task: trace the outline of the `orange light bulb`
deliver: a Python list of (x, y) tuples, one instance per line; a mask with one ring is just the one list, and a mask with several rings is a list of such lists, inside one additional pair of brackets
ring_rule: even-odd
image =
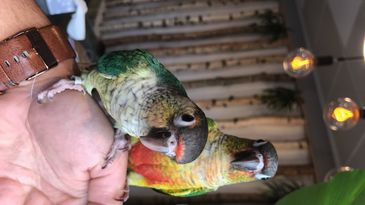
[(354, 117), (354, 115), (352, 111), (342, 107), (339, 107), (335, 108), (332, 114), (332, 117), (339, 122), (343, 122)]
[(303, 77), (307, 75), (312, 72), (313, 68), (314, 70), (315, 59), (314, 55), (309, 51), (303, 48), (299, 48), (299, 49), (289, 52), (286, 58), (284, 59), (283, 64), (284, 71), (289, 75), (296, 78)]
[(308, 59), (302, 58), (301, 56), (297, 56), (291, 61), (291, 65), (294, 71), (295, 70), (302, 69), (303, 66), (307, 66), (311, 64), (311, 61)]
[(329, 103), (323, 114), (325, 120), (330, 129), (335, 130), (340, 130), (349, 129), (355, 126), (358, 122), (360, 118), (360, 113), (361, 111), (358, 105), (351, 99), (346, 97), (347, 98), (339, 98)]

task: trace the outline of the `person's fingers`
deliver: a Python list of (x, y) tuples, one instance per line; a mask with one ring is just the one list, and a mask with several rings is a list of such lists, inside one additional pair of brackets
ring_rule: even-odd
[(113, 162), (104, 169), (101, 168), (101, 165), (93, 168), (90, 172), (91, 179), (89, 183), (89, 191), (88, 200), (93, 203), (108, 204), (112, 205), (114, 204), (118, 204), (120, 205), (124, 198), (126, 193), (125, 193), (127, 162), (128, 152), (125, 151), (120, 153)]
[(0, 199), (1, 203), (8, 204), (23, 204), (25, 200), (26, 193), (22, 190), (22, 185), (18, 183), (13, 180), (6, 178), (0, 178)]
[(46, 196), (36, 189), (26, 185), (21, 184), (13, 180), (6, 178), (0, 178), (0, 200), (1, 204), (22, 205), (31, 205), (35, 204), (40, 205), (47, 204), (52, 204), (52, 203)]
[[(77, 198), (87, 196), (90, 204), (94, 203), (99, 204), (121, 204), (116, 199), (120, 196), (124, 186), (126, 176), (127, 162), (127, 152), (121, 152), (115, 160), (104, 169), (102, 167), (105, 158), (113, 142), (114, 130), (107, 118), (94, 101), (89, 96), (85, 96), (78, 92), (72, 91), (66, 91), (57, 95), (51, 103), (43, 104), (33, 103), (29, 118), (29, 122), (36, 144), (38, 144), (47, 159), (47, 167), (53, 168), (43, 176), (48, 182), (58, 184), (58, 188), (67, 194)], [(63, 176), (58, 179), (53, 176)], [(48, 174), (53, 172), (57, 174)]]

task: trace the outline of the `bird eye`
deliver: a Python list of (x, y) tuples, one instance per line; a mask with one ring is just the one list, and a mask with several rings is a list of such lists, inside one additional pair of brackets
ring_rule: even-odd
[(180, 127), (187, 127), (193, 125), (195, 122), (195, 117), (189, 114), (183, 114), (179, 116), (174, 119), (174, 122), (175, 126)]
[(186, 122), (190, 122), (194, 121), (194, 116), (187, 114), (183, 114), (181, 117), (182, 120)]

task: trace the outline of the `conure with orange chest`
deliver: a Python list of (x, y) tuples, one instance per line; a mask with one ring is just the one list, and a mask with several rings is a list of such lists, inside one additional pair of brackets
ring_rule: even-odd
[(278, 158), (275, 149), (271, 143), (263, 140), (251, 140), (224, 134), (217, 128), (217, 124), (212, 120), (208, 119), (208, 125), (209, 129), (208, 136), (208, 140), (202, 153), (195, 161), (187, 164), (179, 164), (162, 154), (148, 150), (139, 143), (134, 144), (129, 154), (128, 175), (128, 181), (129, 185), (143, 187), (152, 188), (160, 192), (175, 196), (194, 196), (217, 190), (220, 186), (237, 183), (268, 179), (274, 176), (277, 170), (278, 164)]
[(44, 91), (38, 95), (38, 100), (41, 102), (49, 101), (58, 93), (62, 92), (67, 89), (71, 89), (86, 92), (91, 95), (95, 91), (100, 97), (102, 106), (111, 117), (113, 119), (116, 130), (114, 142), (106, 158), (106, 162), (105, 166), (113, 159), (118, 150), (127, 150), (129, 147), (128, 135), (139, 137), (142, 144), (150, 149), (164, 154), (171, 158), (177, 163), (188, 163), (196, 159), (204, 148), (207, 138), (207, 134), (208, 130), (205, 116), (201, 109), (192, 101), (188, 97), (183, 87), (173, 74), (168, 71), (156, 58), (146, 51), (140, 50), (127, 50), (123, 51), (114, 51), (103, 56), (98, 62), (96, 68), (84, 73), (80, 77), (76, 77), (72, 80), (63, 79), (55, 84), (49, 89)]

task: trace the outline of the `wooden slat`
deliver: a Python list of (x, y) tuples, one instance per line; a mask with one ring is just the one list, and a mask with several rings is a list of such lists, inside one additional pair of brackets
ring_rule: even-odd
[(203, 110), (207, 117), (209, 117), (216, 120), (225, 120), (243, 118), (249, 118), (259, 116), (280, 116), (295, 117), (299, 117), (301, 112), (297, 109), (293, 109), (292, 111), (283, 110), (279, 111), (268, 108), (266, 105), (236, 105), (234, 106), (230, 105), (232, 106), (222, 107), (212, 107), (208, 109), (203, 108)]
[(162, 0), (106, 0), (108, 6), (112, 6), (115, 7), (117, 5), (121, 5), (138, 4), (145, 3), (158, 2)]
[(260, 116), (262, 117), (257, 117), (245, 119), (224, 120), (218, 121), (217, 122), (219, 126), (221, 129), (240, 128), (257, 125), (268, 125), (289, 126), (299, 126), (297, 125), (303, 126), (305, 121), (301, 118), (278, 117), (276, 116)]
[(234, 128), (229, 128), (221, 129), (222, 132), (239, 137), (242, 137), (252, 139), (262, 139), (267, 140), (273, 142), (285, 142), (303, 140), (305, 139), (305, 131), (303, 125), (282, 125), (278, 124), (272, 125), (258, 125), (254, 125)]
[(126, 44), (140, 42), (164, 41), (173, 41), (186, 40), (207, 38), (218, 37), (229, 35), (233, 35), (256, 34), (261, 34), (254, 26), (250, 25), (249, 26), (239, 27), (225, 28), (214, 30), (210, 30), (195, 32), (192, 30), (191, 32), (175, 33), (168, 34), (164, 35), (163, 34), (159, 35), (147, 35), (133, 36), (129, 36), (121, 38), (103, 39), (104, 44), (107, 46), (118, 44)]
[(172, 49), (184, 47), (199, 46), (209, 45), (214, 44), (221, 44), (234, 42), (239, 43), (254, 41), (268, 38), (260, 34), (242, 34), (240, 35), (231, 35), (215, 37), (197, 39), (181, 40), (175, 41), (177, 40), (169, 41), (158, 41), (138, 42), (134, 42), (117, 45), (112, 45), (108, 46), (107, 51), (135, 49), (137, 48), (144, 49), (160, 49), (158, 48)]
[(307, 142), (304, 140), (299, 140), (301, 141), (297, 141), (279, 142), (273, 142), (273, 144), (277, 151), (283, 151), (300, 150), (307, 150), (308, 148)]
[[(122, 13), (119, 11), (116, 12), (110, 11), (106, 14), (106, 19), (102, 25), (106, 27), (112, 25), (119, 25), (128, 24), (134, 22), (143, 22), (165, 21), (170, 19), (189, 22), (189, 20), (195, 17), (199, 17), (202, 18), (202, 22), (209, 22), (209, 19), (213, 18), (219, 20), (218, 16), (223, 16), (222, 20), (228, 20), (233, 19), (233, 16), (246, 17), (250, 12), (253, 14), (259, 11), (264, 11), (269, 9), (277, 12), (278, 7), (278, 3), (274, 1), (267, 1), (265, 2), (245, 2), (239, 5), (221, 5), (206, 7), (203, 9), (197, 7), (185, 9), (179, 9), (179, 12), (174, 11), (161, 12), (163, 13), (157, 12), (150, 14), (144, 15), (130, 16), (126, 16), (122, 18), (119, 17)], [(113, 19), (109, 18), (113, 15)]]
[(261, 93), (266, 89), (276, 87), (283, 87), (291, 89), (294, 89), (294, 84), (290, 82), (253, 82), (249, 83), (244, 83), (227, 86), (216, 85), (193, 88), (186, 89), (189, 97), (195, 101), (201, 100), (214, 99), (223, 99), (231, 97), (246, 97), (255, 95)]
[(200, 1), (192, 0), (164, 0), (162, 1), (156, 1), (141, 3), (129, 3), (125, 4), (121, 3), (112, 3), (107, 0), (108, 13), (105, 13), (105, 19), (109, 19), (117, 17), (121, 17), (143, 15), (147, 15), (153, 13), (164, 13), (172, 11), (179, 11), (183, 9), (195, 9), (193, 8), (207, 9), (207, 7), (215, 6), (234, 5), (238, 6), (243, 3), (250, 2), (253, 0), (223, 0), (225, 1), (217, 0), (198, 0)]
[(240, 76), (245, 76), (261, 74), (283, 74), (284, 72), (281, 64), (259, 64), (257, 65), (238, 66), (230, 67), (224, 67), (221, 69), (213, 69), (209, 70), (205, 69), (194, 70), (178, 71), (174, 73), (177, 78), (181, 81), (193, 81), (210, 79), (219, 78), (224, 78)]
[(293, 82), (292, 78), (286, 74), (273, 74), (269, 75), (265, 74), (255, 74), (257, 75), (242, 76), (226, 78), (220, 78), (203, 80), (193, 81), (184, 82), (183, 85), (186, 89), (198, 88), (202, 87), (215, 86), (229, 86), (237, 84), (242, 84), (246, 83), (247, 84), (257, 82)]
[(192, 25), (174, 26), (163, 28), (165, 27), (145, 29), (123, 30), (119, 29), (118, 25), (109, 26), (114, 29), (110, 29), (110, 32), (102, 32), (106, 27), (102, 26), (100, 30), (101, 30), (103, 40), (109, 40), (119, 38), (125, 38), (131, 36), (136, 37), (136, 36), (159, 35), (167, 35), (183, 33), (196, 32), (206, 32), (214, 30), (218, 30), (236, 28), (240, 28), (259, 23), (260, 19), (256, 18), (252, 18), (248, 19), (242, 20), (237, 20), (228, 22), (212, 23), (200, 25)]
[(216, 70), (227, 69), (234, 67), (241, 67), (243, 68), (247, 66), (259, 66), (257, 67), (263, 66), (266, 64), (281, 64), (286, 55), (280, 54), (276, 55), (267, 55), (247, 57), (232, 59), (220, 59), (212, 61), (206, 62), (201, 62), (191, 63), (187, 62), (179, 64), (174, 64), (168, 65), (167, 69), (175, 73), (187, 71), (204, 71), (208, 72)]
[(201, 45), (191, 46), (176, 48), (167, 48), (147, 49), (156, 56), (173, 56), (194, 55), (200, 55), (216, 53), (231, 52), (233, 53), (238, 52), (254, 50), (261, 49), (270, 49), (274, 48), (283, 47), (287, 45), (287, 41), (285, 40), (272, 41), (272, 40), (268, 38), (264, 38), (259, 40), (239, 43), (240, 42), (233, 42), (221, 44), (220, 43), (216, 43), (208, 45)]
[(232, 52), (226, 52), (207, 54), (195, 55), (173, 56), (157, 56), (158, 59), (166, 66), (172, 65), (174, 64), (191, 63), (208, 62), (212, 61), (223, 60), (246, 58), (250, 57), (261, 56), (278, 55), (287, 53), (287, 48), (283, 47), (279, 47), (277, 48), (261, 49)]
[[(119, 1), (114, 1), (106, 0), (106, 5), (108, 8), (108, 10), (116, 12), (119, 10), (121, 13), (130, 14), (134, 15), (132, 14), (134, 13), (127, 13), (128, 11), (143, 10), (141, 9), (155, 11), (154, 9), (163, 7), (164, 8), (179, 9), (181, 6), (183, 4), (187, 6), (191, 6), (192, 7), (202, 5), (207, 6), (207, 0), (203, 0), (198, 4), (194, 3), (197, 1), (193, 0), (168, 0), (170, 1), (162, 0), (151, 0), (153, 1), (145, 0), (149, 2), (139, 3), (134, 3), (133, 4), (131, 0), (128, 1), (130, 2), (124, 2), (123, 0)], [(137, 13), (134, 14), (135, 15), (137, 15)]]
[(311, 164), (311, 161), (308, 149), (284, 149), (277, 149), (277, 151), (279, 159), (279, 165), (306, 165)]
[(247, 97), (233, 98), (221, 99), (216, 100), (214, 99), (204, 100), (196, 101), (195, 103), (200, 107), (205, 109), (209, 109), (213, 107), (224, 107), (242, 105), (260, 105), (261, 103), (261, 101), (255, 96), (251, 96)]

